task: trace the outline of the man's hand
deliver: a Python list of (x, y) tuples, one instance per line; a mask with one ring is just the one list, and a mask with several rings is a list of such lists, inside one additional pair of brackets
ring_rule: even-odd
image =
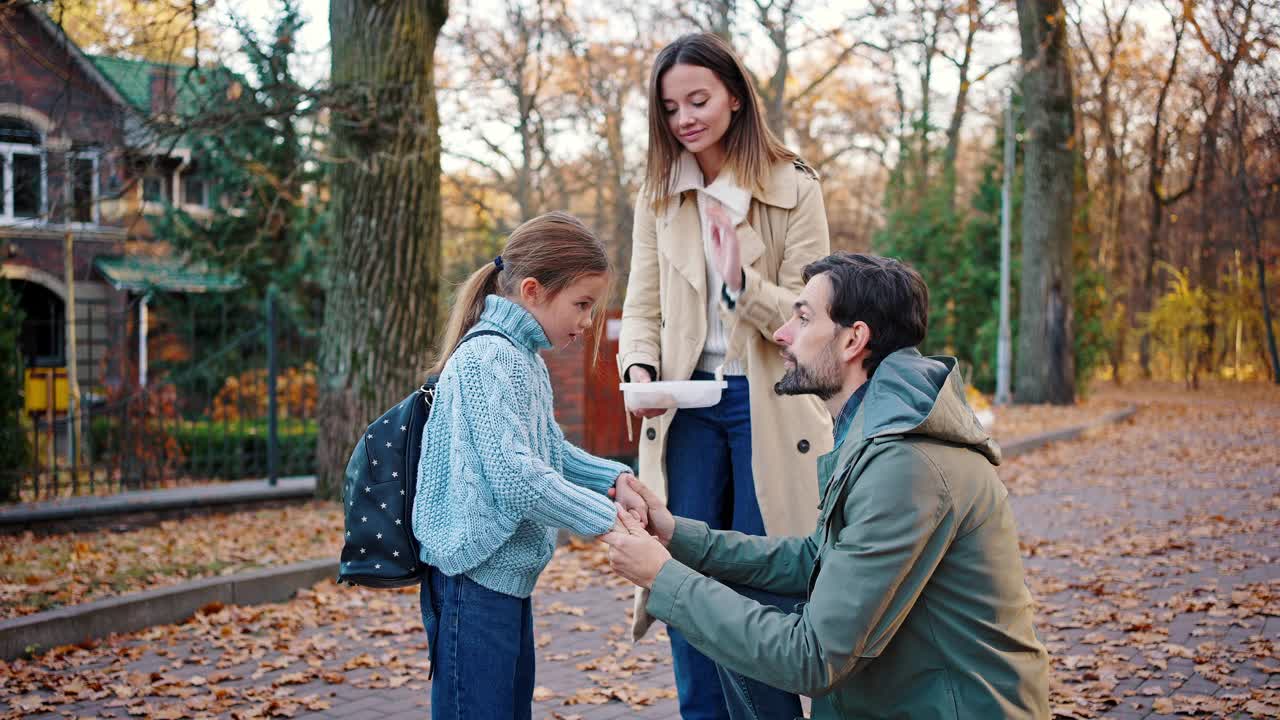
[(656, 537), (664, 547), (669, 544), (673, 536), (675, 528), (674, 517), (665, 504), (655, 493), (636, 478), (632, 476), (627, 479), (627, 483), (631, 490), (636, 493), (647, 509), (648, 515), (647, 529)]
[(632, 486), (633, 481), (638, 486), (644, 487), (632, 473), (621, 473), (615, 481), (614, 488), (610, 490), (609, 495), (645, 527), (648, 523), (648, 507), (641, 495)]
[(630, 514), (618, 505), (618, 519), (626, 531), (613, 530), (599, 538), (610, 546), (609, 556), (611, 566), (615, 572), (634, 584), (650, 590), (656, 577), (671, 556), (664, 546), (655, 538), (647, 534), (644, 529)]

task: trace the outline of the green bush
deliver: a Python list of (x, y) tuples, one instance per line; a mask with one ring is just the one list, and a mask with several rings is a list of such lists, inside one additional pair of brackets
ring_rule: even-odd
[[(227, 480), (266, 477), (268, 470), (267, 425), (265, 421), (228, 422), (194, 421), (166, 422), (162, 432), (175, 441), (180, 455), (176, 460), (176, 473), (189, 478)], [(318, 426), (315, 421), (284, 420), (278, 424), (279, 457), (278, 474), (283, 476), (313, 473)], [(96, 461), (103, 462), (119, 453), (124, 444), (126, 429), (113, 417), (98, 417), (93, 420), (91, 433)]]

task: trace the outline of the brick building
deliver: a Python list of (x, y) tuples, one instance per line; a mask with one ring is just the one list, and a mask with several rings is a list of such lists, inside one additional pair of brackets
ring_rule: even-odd
[[(197, 219), (216, 202), (188, 143), (179, 138), (157, 138), (148, 119), (188, 116), (228, 83), (217, 81), (225, 72), (87, 55), (34, 3), (0, 3), (0, 276), (18, 288), (25, 316), (20, 348), (28, 372), (65, 376), (70, 363), (68, 300), (74, 294), (76, 373), (87, 404), (110, 388), (135, 381), (145, 385), (148, 360), (148, 298), (152, 292), (220, 292), (236, 288), (237, 278), (221, 277), (176, 257), (147, 221), (175, 204)], [(615, 364), (617, 322), (615, 311), (597, 363), (593, 365), (581, 344), (547, 356), (557, 394), (557, 414), (570, 440), (596, 453), (617, 457), (633, 457), (635, 444), (628, 441)], [(30, 411), (52, 404), (60, 411), (67, 402), (57, 383), (29, 385), (26, 399)], [(67, 283), (67, 247), (70, 251), (72, 283)]]
[(195, 216), (210, 205), (208, 188), (183, 143), (160, 142), (148, 131), (147, 119), (159, 113), (172, 113), (192, 92), (191, 73), (174, 66), (90, 56), (81, 51), (40, 8), (30, 3), (0, 3), (0, 274), (18, 289), (25, 317), (20, 345), (26, 368), (61, 372), (70, 366), (68, 301), (74, 295), (76, 371), (86, 393), (127, 380), (145, 379), (148, 291), (198, 292), (234, 288), (234, 279), (220, 278), (173, 257), (166, 243), (154, 237), (147, 218), (163, 212), (163, 203), (181, 204)]

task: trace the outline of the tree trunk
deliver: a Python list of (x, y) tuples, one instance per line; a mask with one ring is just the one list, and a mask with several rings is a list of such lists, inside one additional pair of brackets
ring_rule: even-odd
[[(1241, 153), (1237, 173), (1238, 191), (1247, 229), (1253, 244), (1255, 266), (1258, 277), (1260, 302), (1264, 329), (1264, 343), (1269, 355), (1272, 381), (1280, 385), (1280, 353), (1277, 349), (1277, 342), (1273, 325), (1266, 275), (1266, 263), (1262, 238), (1257, 215), (1254, 210), (1247, 169), (1247, 156), (1244, 141), (1245, 135), (1237, 105), (1234, 119), (1235, 139)], [(1239, 339), (1237, 339), (1237, 365), (1239, 353)], [(1235, 378), (1239, 380), (1238, 370)]]
[(927, 34), (922, 43), (922, 61), (923, 68), (920, 79), (921, 104), (919, 126), (917, 130), (917, 163), (919, 188), (929, 188), (930, 158), (929, 136), (932, 122), (931, 109), (932, 64), (937, 52), (940, 18), (935, 16), (931, 32)]
[[(1168, 72), (1161, 86), (1154, 112), (1152, 130), (1148, 146), (1148, 164), (1147, 188), (1151, 204), (1141, 276), (1141, 306), (1133, 308), (1135, 319), (1140, 312), (1148, 312), (1154, 307), (1156, 298), (1160, 291), (1155, 276), (1155, 267), (1161, 252), (1160, 242), (1164, 208), (1179, 200), (1194, 189), (1199, 170), (1201, 154), (1197, 154), (1191, 175), (1185, 187), (1176, 193), (1167, 193), (1164, 188), (1165, 178), (1165, 165), (1169, 152), (1162, 135), (1165, 104), (1179, 65), (1181, 43), (1186, 26), (1186, 20), (1175, 20), (1174, 43)], [(1151, 333), (1144, 333), (1140, 341), (1139, 361), (1143, 377), (1149, 379), (1151, 375)]]
[(707, 3), (708, 19), (708, 30), (717, 35), (727, 43), (732, 44), (732, 22), (736, 4), (734, 0), (711, 0)]
[(1023, 245), (1018, 358), (1015, 395), (1016, 403), (1074, 403), (1072, 240), (1074, 194), (1073, 91), (1065, 36), (1066, 28), (1062, 0), (1017, 0), (1024, 73), (1022, 83), (1028, 139), (1025, 146), (1023, 215), (1022, 220)]
[(946, 191), (946, 206), (949, 212), (954, 211), (955, 207), (956, 179), (956, 165), (961, 131), (967, 108), (967, 96), (970, 89), (970, 68), (973, 57), (974, 42), (977, 34), (982, 26), (982, 18), (975, 3), (971, 3), (968, 8), (968, 26), (965, 36), (964, 49), (957, 67), (959, 78), (958, 87), (951, 117), (946, 133), (946, 143), (942, 157), (943, 180)]
[[(1225, 37), (1237, 40), (1233, 51), (1224, 55), (1212, 52), (1211, 57), (1218, 61), (1221, 69), (1214, 85), (1213, 103), (1206, 118), (1201, 135), (1201, 156), (1204, 160), (1201, 187), (1201, 210), (1199, 220), (1199, 243), (1194, 252), (1192, 266), (1200, 286), (1212, 295), (1218, 290), (1219, 270), (1234, 243), (1221, 242), (1222, 232), (1213, 226), (1216, 214), (1209, 211), (1221, 189), (1214, 186), (1219, 165), (1218, 145), (1222, 120), (1239, 64), (1248, 58), (1252, 43), (1249, 41), (1255, 3), (1251, 1), (1243, 4), (1244, 17), (1238, 20), (1240, 27), (1223, 28)], [(1204, 330), (1208, 337), (1208, 342), (1198, 358), (1199, 368), (1207, 372), (1212, 370), (1212, 353), (1218, 328), (1215, 313), (1208, 313)], [(1204, 47), (1210, 50), (1213, 46), (1202, 33), (1203, 26), (1197, 22), (1195, 27)], [(1235, 26), (1234, 12), (1228, 25)]]
[(434, 49), (448, 10), (447, 0), (416, 2), (385, 0), (331, 0), (330, 12), (332, 81), (339, 99), (333, 113), (333, 150), (336, 158), (332, 175), (333, 234), (319, 367), (320, 421), (318, 444), (317, 496), (339, 499), (349, 453), (366, 425), (420, 384), (434, 343), (439, 300), (442, 227), (441, 223), (439, 122), (434, 83)]
[(766, 122), (771, 130), (781, 139), (785, 137), (787, 127), (786, 110), (786, 84), (789, 74), (789, 51), (787, 35), (787, 20), (784, 14), (782, 25), (777, 28), (770, 29), (770, 37), (778, 54), (778, 61), (774, 71), (770, 78), (764, 99), (766, 107)]
[[(776, 21), (769, 12), (775, 9), (775, 4), (771, 2), (767, 5), (757, 4), (757, 21), (768, 37), (778, 54), (777, 64), (765, 83), (756, 76), (752, 75), (764, 109), (766, 125), (781, 139), (785, 137), (787, 121), (786, 85), (790, 72), (790, 51), (788, 34), (790, 29), (790, 21), (794, 0), (788, 0), (777, 7), (778, 15)], [(724, 5), (731, 6), (732, 2)]]
[(632, 195), (625, 181), (626, 166), (625, 147), (622, 131), (623, 107), (622, 96), (617, 105), (610, 110), (606, 118), (605, 130), (608, 159), (607, 181), (611, 200), (612, 226), (610, 244), (615, 248), (614, 271), (614, 303), (622, 303), (629, 272), (629, 260), (631, 252), (634, 211), (631, 199)]

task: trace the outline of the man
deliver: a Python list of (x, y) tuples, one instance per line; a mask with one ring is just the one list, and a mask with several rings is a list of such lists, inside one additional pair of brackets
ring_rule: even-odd
[[(635, 483), (648, 507), (650, 536), (629, 513), (621, 513), (629, 531), (606, 535), (614, 570), (651, 592), (647, 612), (683, 632), (695, 647), (729, 670), (814, 698), (812, 718), (1048, 718), (1048, 658), (1032, 627), (1032, 600), (1027, 590), (1007, 491), (994, 472), (1001, 453), (966, 404), (955, 358), (925, 358), (914, 348), (925, 338), (929, 291), (917, 272), (896, 260), (839, 252), (804, 268), (805, 287), (788, 322), (773, 335), (787, 363), (776, 393), (813, 394), (824, 400), (835, 422), (835, 449), (818, 461), (820, 503), (816, 531), (807, 538), (751, 537), (673, 516), (652, 492)], [(808, 598), (795, 614), (760, 604), (723, 585), (721, 581)]]

